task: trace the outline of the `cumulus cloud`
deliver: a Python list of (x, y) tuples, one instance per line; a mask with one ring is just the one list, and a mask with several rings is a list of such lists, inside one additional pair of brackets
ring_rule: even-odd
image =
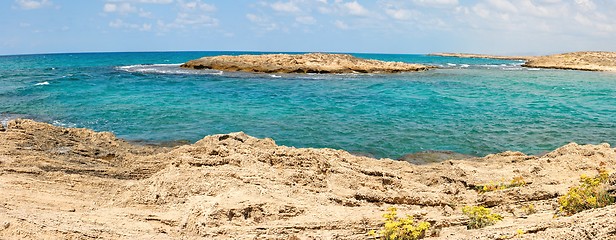
[[(119, 14), (117, 19), (110, 22), (109, 26), (113, 28), (121, 28), (145, 31), (155, 30), (159, 33), (166, 32), (175, 29), (196, 29), (206, 27), (215, 27), (219, 25), (219, 20), (210, 14), (218, 10), (216, 6), (200, 0), (107, 0), (103, 6), (103, 12), (111, 14)], [(167, 4), (174, 4), (175, 8), (167, 7), (168, 10), (175, 11), (175, 17), (171, 18), (167, 15), (157, 15), (152, 10), (156, 10), (158, 5), (165, 5)], [(159, 12), (161, 7), (158, 7)]]
[(264, 16), (260, 16), (255, 14), (246, 14), (246, 18), (251, 22), (256, 24), (259, 28), (259, 30), (268, 31), (273, 31), (279, 29), (279, 27), (277, 23), (271, 21), (268, 17)]
[(343, 7), (348, 14), (358, 16), (367, 16), (369, 15), (369, 11), (366, 8), (356, 1), (352, 1), (354, 2), (347, 2), (342, 4)]
[(52, 2), (48, 0), (15, 0), (15, 2), (18, 6), (18, 7), (22, 9), (29, 10), (36, 9), (48, 6), (52, 6)]

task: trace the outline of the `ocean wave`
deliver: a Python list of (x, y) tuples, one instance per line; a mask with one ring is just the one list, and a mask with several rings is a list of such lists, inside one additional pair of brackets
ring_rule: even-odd
[(36, 86), (38, 86), (49, 85), (50, 83), (46, 81), (44, 82), (42, 82), (34, 84)]
[(204, 75), (222, 75), (224, 71), (214, 70), (199, 70), (180, 68), (180, 64), (139, 64), (135, 65), (121, 66), (116, 67), (117, 70), (134, 73), (157, 74), (181, 74)]

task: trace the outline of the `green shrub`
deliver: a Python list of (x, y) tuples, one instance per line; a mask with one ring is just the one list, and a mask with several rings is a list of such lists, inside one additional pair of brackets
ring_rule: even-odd
[(475, 189), (480, 193), (490, 192), (492, 191), (503, 190), (508, 188), (525, 186), (526, 182), (522, 176), (517, 176), (519, 177), (514, 177), (510, 182), (509, 184), (504, 183), (500, 182), (495, 182), (491, 181), (487, 184), (481, 185), (477, 185)]
[(605, 207), (610, 204), (614, 203), (614, 198), (606, 191), (606, 184), (608, 181), (609, 175), (606, 169), (601, 169), (596, 177), (589, 177), (583, 174), (580, 178), (580, 185), (571, 187), (566, 195), (561, 196), (558, 200), (560, 206), (559, 211), (565, 215), (571, 215), (588, 209)]
[(487, 226), (494, 225), (498, 221), (502, 220), (504, 218), (498, 214), (492, 213), (490, 209), (480, 206), (467, 206), (462, 208), (463, 214), (465, 214), (470, 220), (467, 226), (468, 229), (475, 229), (482, 228)]
[(415, 223), (412, 216), (408, 215), (404, 218), (398, 218), (397, 213), (397, 209), (394, 207), (390, 207), (389, 212), (384, 214), (385, 221), (383, 229), (378, 234), (373, 230), (369, 232), (370, 235), (378, 237), (379, 239), (388, 240), (414, 240), (424, 238), (427, 230), (431, 227), (430, 223), (422, 221), (422, 222)]

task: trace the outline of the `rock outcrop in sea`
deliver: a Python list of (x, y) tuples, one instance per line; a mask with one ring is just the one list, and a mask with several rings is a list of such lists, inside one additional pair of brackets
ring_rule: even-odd
[(616, 52), (585, 51), (587, 52), (576, 52), (543, 56), (530, 59), (522, 66), (526, 67), (545, 68), (558, 69), (573, 70), (596, 71), (616, 71)]
[[(343, 150), (298, 148), (279, 146), (271, 139), (258, 139), (242, 133), (235, 133), (207, 136), (195, 143), (171, 148), (135, 145), (117, 138), (111, 133), (100, 133), (85, 129), (62, 128), (29, 120), (10, 120), (4, 131), (0, 131), (0, 239), (302, 239), (366, 239), (368, 231), (383, 226), (382, 214), (390, 207), (397, 207), (399, 214), (409, 214), (419, 220), (431, 223), (427, 236), (436, 239), (611, 239), (616, 238), (616, 205), (584, 211), (570, 216), (555, 217), (558, 208), (557, 199), (578, 183), (580, 174), (592, 176), (600, 169), (615, 170), (616, 151), (607, 144), (595, 145), (568, 144), (540, 157), (526, 155), (519, 152), (507, 152), (463, 160), (448, 160), (415, 166), (409, 162), (355, 156)], [(468, 218), (461, 213), (462, 206), (482, 205), (503, 216), (503, 220), (487, 228), (467, 230)], [(524, 184), (484, 193), (478, 192), (476, 187), (491, 183), (508, 183), (513, 179), (523, 179)], [(524, 211), (531, 204), (534, 211)]]
[(359, 58), (346, 54), (309, 53), (307, 54), (273, 54), (255, 55), (223, 56), (205, 57), (198, 59), (189, 61), (181, 65), (180, 67), (196, 69), (211, 69), (225, 71), (237, 71), (267, 73), (392, 73), (405, 72), (424, 71), (435, 67), (418, 64), (414, 64), (399, 62), (390, 62)]
[(521, 66), (532, 68), (540, 68), (589, 71), (616, 71), (616, 52), (592, 51), (584, 51), (580, 52), (575, 52), (542, 56), (503, 56), (495, 55), (477, 54), (455, 53), (434, 53), (429, 55), (450, 57), (471, 58), (480, 58), (506, 60), (523, 60), (526, 62)]
[(453, 57), (464, 58), (477, 58), (488, 59), (509, 60), (522, 60), (527, 61), (535, 57), (530, 56), (510, 56), (494, 55), (482, 54), (462, 53), (433, 53), (428, 55), (435, 56)]

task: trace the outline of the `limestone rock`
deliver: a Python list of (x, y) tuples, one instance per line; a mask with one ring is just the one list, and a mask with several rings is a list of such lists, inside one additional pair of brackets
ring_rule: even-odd
[[(616, 206), (584, 211), (569, 217), (552, 218), (557, 210), (556, 199), (578, 183), (580, 174), (595, 175), (598, 169), (616, 167), (616, 151), (608, 145), (580, 145), (572, 143), (540, 157), (510, 152), (463, 160), (453, 160), (415, 165), (402, 161), (355, 156), (343, 150), (281, 147), (271, 139), (258, 139), (240, 132), (208, 136), (195, 143), (171, 148), (137, 145), (118, 139), (112, 133), (99, 133), (86, 129), (63, 128), (28, 120), (10, 120), (6, 131), (0, 133), (0, 218), (6, 224), (0, 226), (0, 239), (77, 239), (90, 238), (113, 239), (287, 239), (366, 239), (368, 230), (379, 228), (383, 222), (382, 214), (390, 207), (396, 207), (401, 215), (410, 214), (417, 220), (431, 222), (430, 237), (444, 239), (493, 239), (517, 237), (531, 239), (611, 239), (616, 231)], [(504, 216), (504, 220), (490, 227), (468, 231), (464, 225), (469, 220), (460, 212), (463, 206), (484, 204)], [(515, 178), (524, 179), (524, 185), (482, 193), (476, 190), (477, 186), (501, 183), (507, 184)], [(522, 214), (521, 208), (534, 204), (536, 213)], [(527, 233), (520, 236), (515, 235), (519, 228)], [(613, 174), (609, 179), (613, 187), (614, 178)]]
[(374, 60), (357, 58), (347, 54), (307, 53), (309, 54), (274, 54), (256, 55), (222, 56), (206, 57), (190, 61), (181, 65), (180, 67), (196, 69), (212, 69), (226, 71), (237, 71), (267, 73), (390, 73), (405, 72), (424, 71), (435, 67), (416, 64), (398, 62), (389, 62)]
[(558, 54), (539, 57), (531, 59), (522, 66), (526, 67), (545, 68), (575, 70), (596, 71), (616, 71), (616, 52), (574, 52), (570, 53)]

